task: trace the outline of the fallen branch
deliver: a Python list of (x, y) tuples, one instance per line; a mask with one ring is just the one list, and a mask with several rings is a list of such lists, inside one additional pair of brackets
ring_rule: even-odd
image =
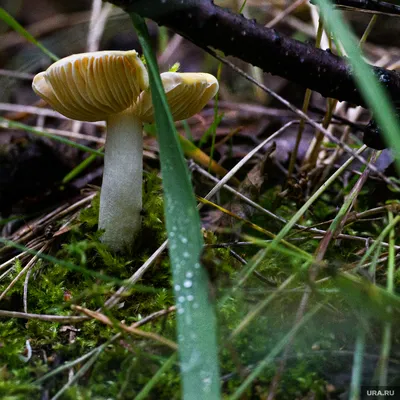
[[(287, 37), (273, 29), (266, 28), (252, 20), (247, 19), (243, 16), (217, 6), (210, 0), (111, 0), (110, 2), (122, 8), (128, 12), (134, 12), (151, 19), (160, 25), (164, 25), (183, 36), (202, 48), (212, 47), (221, 50), (227, 55), (235, 56), (247, 62), (259, 67), (266, 72), (277, 75), (320, 93), (325, 97), (329, 97), (359, 105), (365, 105), (364, 101), (353, 80), (353, 74), (346, 60), (331, 53)], [(379, 80), (386, 88), (395, 105), (400, 106), (400, 74), (383, 68), (372, 67)]]

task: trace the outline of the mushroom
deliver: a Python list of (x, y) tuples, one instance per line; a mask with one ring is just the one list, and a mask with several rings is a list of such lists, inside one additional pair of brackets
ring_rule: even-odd
[[(106, 121), (107, 133), (105, 152), (103, 180), (100, 198), (99, 229), (105, 230), (101, 240), (115, 251), (123, 251), (131, 249), (141, 225), (142, 193), (142, 156), (143, 150), (142, 127), (143, 122), (154, 123), (154, 116), (147, 71), (135, 50), (129, 51), (102, 51), (72, 55), (62, 59), (51, 65), (47, 70), (36, 75), (32, 83), (33, 90), (56, 110), (68, 118), (83, 121)], [(185, 119), (199, 112), (218, 91), (218, 82), (214, 76), (204, 73), (187, 73), (168, 72), (160, 74), (174, 121)]]

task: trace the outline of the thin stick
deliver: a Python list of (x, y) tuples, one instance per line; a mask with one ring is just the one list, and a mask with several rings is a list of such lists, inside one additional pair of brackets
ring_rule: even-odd
[(269, 94), (295, 113), (300, 117), (305, 119), (311, 125), (319, 130), (331, 141), (343, 149), (349, 154), (363, 164), (366, 165), (388, 185), (400, 191), (400, 187), (381, 172), (379, 171), (377, 167), (370, 163), (363, 157), (358, 154), (346, 144), (341, 142), (322, 126), (313, 120), (299, 109), (291, 104), (291, 103), (264, 85), (261, 84), (247, 74), (235, 65), (223, 57), (220, 56), (211, 49), (207, 47), (207, 51), (217, 59), (229, 66), (235, 71), (250, 81), (264, 90)]
[(0, 296), (0, 301), (4, 299), (5, 296), (8, 292), (16, 283), (20, 278), (26, 272), (32, 267), (34, 266), (36, 261), (38, 257), (48, 246), (46, 243), (37, 253), (17, 275), (8, 286), (2, 293)]

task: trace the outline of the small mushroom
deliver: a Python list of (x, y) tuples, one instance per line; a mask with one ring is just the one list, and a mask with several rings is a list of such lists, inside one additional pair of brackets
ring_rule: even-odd
[[(143, 122), (154, 122), (154, 117), (151, 96), (148, 86), (148, 73), (136, 51), (131, 51), (103, 51), (71, 55), (52, 64), (47, 70), (36, 75), (32, 83), (33, 90), (56, 110), (68, 118), (83, 121), (106, 121), (107, 128), (103, 180), (100, 198), (99, 228), (105, 231), (101, 239), (114, 251), (130, 250), (141, 225), (142, 193), (142, 157), (143, 150), (142, 127)], [(185, 119), (199, 112), (218, 91), (218, 82), (213, 75), (202, 73), (187, 73), (165, 72), (161, 77), (174, 121)]]

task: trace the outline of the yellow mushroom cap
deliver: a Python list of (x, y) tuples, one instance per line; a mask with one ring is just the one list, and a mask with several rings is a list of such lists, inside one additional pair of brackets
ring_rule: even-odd
[[(219, 87), (217, 79), (212, 75), (205, 73), (188, 73), (166, 72), (161, 74), (161, 78), (172, 115), (175, 121), (186, 119), (202, 110), (209, 100), (214, 97), (217, 92)], [(143, 91), (133, 108), (136, 115), (144, 122), (154, 122), (154, 114), (150, 90)]]
[(36, 75), (32, 83), (33, 90), (56, 110), (68, 118), (84, 121), (95, 121), (104, 120), (110, 115), (119, 113), (131, 106), (135, 102), (142, 91), (148, 87), (148, 76), (147, 71), (135, 50), (129, 51), (101, 51), (71, 55), (52, 64), (47, 70)]

